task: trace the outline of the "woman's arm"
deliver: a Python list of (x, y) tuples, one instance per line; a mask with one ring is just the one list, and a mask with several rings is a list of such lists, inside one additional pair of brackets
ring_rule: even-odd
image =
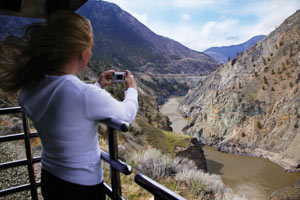
[[(106, 90), (102, 88), (110, 84), (104, 84), (109, 82), (109, 75), (110, 71), (107, 71), (107, 73), (105, 72), (101, 75), (98, 82), (101, 88), (94, 85), (89, 86), (85, 93), (86, 113), (87, 117), (92, 120), (101, 120), (107, 118), (112, 118), (129, 123), (133, 121), (139, 108), (138, 103), (138, 94), (136, 88), (136, 83), (133, 76), (131, 75), (130, 71), (126, 71), (125, 82), (126, 91), (125, 94), (125, 99), (121, 102), (112, 97)], [(105, 78), (108, 77), (108, 80)]]

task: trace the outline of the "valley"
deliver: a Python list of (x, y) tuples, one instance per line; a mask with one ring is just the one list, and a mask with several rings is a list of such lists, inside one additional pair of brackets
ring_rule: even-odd
[[(300, 89), (300, 11), (298, 11), (267, 36), (260, 36), (250, 43), (244, 43), (233, 47), (242, 52), (230, 54), (231, 59), (218, 55), (216, 61), (204, 53), (192, 50), (173, 40), (156, 34), (118, 6), (104, 1), (89, 2), (77, 12), (89, 18), (94, 28), (95, 42), (93, 57), (85, 71), (79, 74), (80, 79), (88, 83), (94, 83), (101, 72), (110, 69), (117, 71), (131, 70), (137, 81), (139, 96), (139, 112), (128, 133), (120, 136), (121, 154), (126, 162), (134, 163), (134, 167), (138, 168), (142, 158), (132, 161), (135, 152), (160, 151), (155, 161), (160, 162), (159, 157), (168, 156), (170, 163), (179, 161), (175, 159), (179, 154), (187, 156), (196, 149), (192, 159), (201, 163), (197, 166), (193, 165), (190, 169), (200, 168), (222, 177), (221, 194), (226, 193), (224, 184), (232, 189), (235, 194), (258, 200), (268, 199), (273, 192), (288, 186), (287, 192), (300, 194), (299, 190), (288, 189), (300, 180)], [(179, 177), (176, 181), (172, 173), (158, 179), (189, 199), (198, 197), (200, 185), (191, 196), (186, 192), (192, 189)], [(31, 22), (31, 19), (9, 19), (5, 16), (0, 16), (0, 26), (5, 28), (0, 30), (1, 39), (15, 28)], [(7, 131), (15, 131), (20, 126), (20, 119), (10, 118), (1, 118), (1, 124), (9, 124), (10, 127), (1, 129), (5, 135)], [(0, 101), (1, 107), (17, 106), (16, 96), (9, 96), (0, 90)], [(106, 89), (115, 97), (121, 101), (124, 96), (124, 85), (120, 84)], [(0, 62), (7, 62), (4, 52), (5, 45), (0, 42)], [(218, 192), (207, 187), (207, 199), (216, 198)], [(101, 146), (105, 145), (105, 131), (100, 127)], [(212, 175), (204, 174), (198, 177), (212, 177), (217, 179), (212, 185), (219, 184), (218, 179)], [(182, 168), (189, 167), (190, 161), (184, 160)], [(135, 200), (136, 195), (128, 192), (127, 196)], [(197, 138), (199, 142), (196, 142), (190, 138)], [(201, 170), (190, 170), (197, 173)], [(151, 160), (150, 164), (156, 164)]]

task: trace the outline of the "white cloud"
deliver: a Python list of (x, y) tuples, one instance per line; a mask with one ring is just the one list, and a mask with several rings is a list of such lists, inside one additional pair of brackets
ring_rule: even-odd
[(184, 25), (180, 25), (172, 27), (169, 27), (162, 23), (156, 24), (152, 26), (155, 32), (169, 37), (183, 44), (188, 47), (199, 51), (203, 51), (208, 48), (213, 46), (232, 45), (232, 40), (225, 39), (229, 37), (229, 36), (236, 35), (236, 31), (238, 28), (238, 21), (234, 19), (227, 19), (220, 21), (210, 21), (206, 23), (202, 26)]
[(188, 14), (183, 14), (182, 17), (182, 19), (187, 20), (191, 20), (191, 16)]
[[(163, 0), (157, 1), (135, 0), (107, 0), (117, 4), (123, 9), (130, 13), (156, 33), (176, 40), (184, 45), (196, 50), (201, 51), (213, 46), (224, 46), (236, 44), (244, 42), (254, 36), (261, 34), (268, 34), (281, 24), (281, 22), (300, 8), (300, 0), (290, 0), (286, 1), (280, 0), (253, 0), (242, 3), (238, 0)], [(172, 16), (167, 14), (171, 10), (182, 14), (181, 18), (178, 22), (174, 21), (170, 21)], [(208, 20), (205, 23), (205, 17), (197, 19), (195, 12), (209, 12)], [(185, 21), (191, 19), (193, 15), (193, 20), (190, 20), (188, 25)], [(159, 19), (161, 13), (163, 18)], [(242, 20), (247, 19), (246, 22)]]

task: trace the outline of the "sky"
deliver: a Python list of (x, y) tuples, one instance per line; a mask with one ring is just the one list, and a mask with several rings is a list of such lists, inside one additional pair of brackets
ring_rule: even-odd
[(116, 4), (132, 15), (157, 34), (173, 39), (194, 50), (203, 51), (211, 47), (218, 46), (225, 46), (239, 44), (245, 42), (254, 36), (259, 35), (267, 35), (277, 27), (288, 17), (300, 9), (300, 0), (105, 0)]

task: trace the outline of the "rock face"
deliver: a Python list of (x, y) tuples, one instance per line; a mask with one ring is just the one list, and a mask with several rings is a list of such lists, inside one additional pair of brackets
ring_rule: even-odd
[(207, 167), (206, 160), (203, 149), (202, 148), (200, 145), (193, 145), (186, 149), (177, 153), (176, 156), (190, 159), (190, 160), (194, 161), (198, 169), (200, 169), (204, 171), (205, 172), (207, 172)]
[(300, 74), (300, 11), (298, 11), (287, 19), (275, 30), (257, 44), (238, 56), (230, 62), (221, 66), (207, 77), (204, 81), (199, 82), (198, 86), (190, 91), (183, 100), (179, 109), (186, 115), (192, 118), (185, 130), (188, 134), (198, 136), (203, 143), (214, 146), (221, 151), (237, 153), (246, 155), (259, 156), (265, 157), (279, 164), (287, 170), (296, 171), (300, 171), (300, 92), (299, 88)]

